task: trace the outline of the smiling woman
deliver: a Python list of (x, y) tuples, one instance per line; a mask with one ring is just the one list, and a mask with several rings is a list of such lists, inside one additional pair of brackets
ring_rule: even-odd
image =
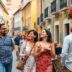
[(51, 32), (45, 29), (43, 30), (42, 30), (41, 34), (41, 38), (39, 42), (36, 43), (35, 48), (35, 52), (34, 53), (36, 61), (36, 72), (52, 72), (52, 55), (54, 58), (55, 54), (54, 47), (53, 46), (52, 39)]
[[(38, 33), (34, 30), (30, 30), (27, 37), (28, 37), (28, 40), (26, 41), (24, 41), (23, 46), (22, 54), (24, 54), (23, 61), (24, 59), (25, 64), (24, 65), (24, 71), (22, 72), (36, 72), (35, 69), (35, 65), (34, 52), (34, 46), (38, 38)], [(25, 60), (25, 59), (27, 56), (28, 58)]]

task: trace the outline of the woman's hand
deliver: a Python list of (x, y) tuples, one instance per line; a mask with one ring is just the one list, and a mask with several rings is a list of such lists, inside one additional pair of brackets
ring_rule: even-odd
[(44, 51), (51, 51), (51, 45), (46, 46), (44, 49), (43, 47)]
[(41, 52), (41, 45), (39, 45), (38, 48), (37, 52), (39, 52), (37, 53)]
[(37, 42), (35, 46), (34, 53), (35, 58), (38, 58), (41, 54), (41, 53), (45, 51), (43, 50), (41, 45), (40, 42)]
[(41, 52), (44, 52), (46, 50), (43, 48), (42, 47)]
[(45, 50), (51, 51), (51, 48), (46, 48), (43, 50), (47, 51)]

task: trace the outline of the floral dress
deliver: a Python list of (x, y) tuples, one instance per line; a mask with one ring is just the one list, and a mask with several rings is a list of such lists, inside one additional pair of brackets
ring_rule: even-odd
[(34, 56), (34, 50), (33, 48), (32, 52), (31, 49), (28, 45), (26, 45), (25, 52), (30, 52), (31, 51), (30, 57), (29, 55), (29, 57), (26, 62), (25, 66), (24, 67), (24, 71), (22, 72), (36, 72), (36, 69)]
[(46, 51), (44, 52), (43, 52), (41, 56), (37, 59), (36, 64), (36, 72), (52, 72), (52, 63), (50, 51)]

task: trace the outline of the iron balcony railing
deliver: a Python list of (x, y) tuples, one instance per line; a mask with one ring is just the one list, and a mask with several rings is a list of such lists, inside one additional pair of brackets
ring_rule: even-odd
[(49, 7), (45, 8), (44, 12), (44, 16), (45, 18), (48, 17), (48, 8)]
[(60, 9), (65, 8), (63, 7), (67, 7), (67, 0), (60, 0)]
[(56, 0), (54, 0), (51, 4), (51, 13), (56, 11)]

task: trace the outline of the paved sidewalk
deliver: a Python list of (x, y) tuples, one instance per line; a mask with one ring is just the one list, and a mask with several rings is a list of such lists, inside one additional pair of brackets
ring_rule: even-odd
[(18, 70), (17, 71), (16, 66), (18, 62), (16, 60), (16, 53), (14, 49), (13, 54), (13, 63), (12, 72), (22, 72)]

